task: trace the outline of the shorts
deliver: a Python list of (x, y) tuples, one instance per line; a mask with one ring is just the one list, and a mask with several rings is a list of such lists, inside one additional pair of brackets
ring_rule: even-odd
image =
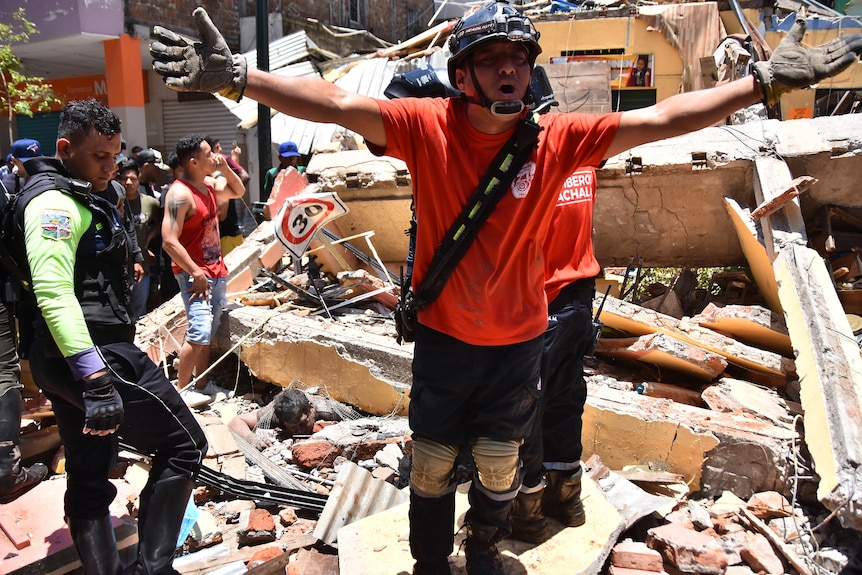
[(413, 379), (410, 393), (409, 422), (414, 434), (445, 444), (460, 446), (470, 445), (477, 437), (486, 437), (497, 441), (524, 440), (532, 427), (540, 394), (540, 364), (543, 340), (542, 336), (521, 343), (499, 346), (474, 346), (420, 324), (416, 331), (413, 365)]
[(214, 334), (218, 329), (222, 311), (226, 302), (226, 278), (208, 278), (209, 286), (209, 303), (204, 299), (192, 299), (192, 293), (188, 291), (193, 283), (191, 276), (186, 272), (180, 272), (175, 276), (179, 285), (187, 317), (188, 326), (185, 339), (190, 343), (198, 345), (210, 345)]

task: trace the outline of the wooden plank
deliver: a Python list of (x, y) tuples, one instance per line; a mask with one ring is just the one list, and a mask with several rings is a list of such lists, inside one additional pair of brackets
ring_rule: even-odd
[(0, 527), (15, 548), (19, 550), (29, 546), (30, 544), (30, 539), (26, 533), (20, 528), (14, 518), (8, 513), (4, 509), (0, 508)]

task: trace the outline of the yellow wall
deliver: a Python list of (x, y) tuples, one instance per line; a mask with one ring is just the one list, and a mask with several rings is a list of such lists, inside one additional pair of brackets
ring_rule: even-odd
[[(678, 51), (669, 44), (659, 31), (648, 30), (647, 22), (633, 17), (559, 21), (542, 21), (535, 18), (533, 22), (540, 34), (540, 41), (543, 51), (538, 60), (539, 64), (547, 64), (551, 56), (560, 56), (565, 50), (623, 49), (627, 54), (654, 54), (653, 76), (657, 102), (663, 100), (677, 93), (684, 64)], [(817, 88), (862, 88), (862, 63), (858, 62), (832, 80), (820, 83)], [(805, 46), (816, 46), (837, 37), (837, 30), (817, 31), (807, 31), (803, 41)], [(743, 30), (733, 11), (724, 11), (719, 14), (729, 34), (739, 33)], [(761, 26), (761, 11), (749, 9), (743, 11), (753, 26)], [(774, 49), (785, 35), (767, 31), (764, 39)]]
[(632, 18), (619, 18), (561, 21), (533, 21), (540, 34), (540, 41), (543, 51), (538, 60), (539, 64), (547, 64), (551, 56), (559, 56), (567, 50), (623, 49), (627, 54), (654, 54), (653, 80), (656, 91), (656, 100), (660, 101), (678, 92), (679, 80), (682, 73), (682, 60), (677, 50), (668, 43), (660, 32), (647, 30), (646, 22)]

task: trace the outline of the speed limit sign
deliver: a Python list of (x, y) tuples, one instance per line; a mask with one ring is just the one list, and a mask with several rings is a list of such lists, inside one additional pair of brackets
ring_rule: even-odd
[(315, 232), (331, 220), (347, 213), (348, 209), (335, 192), (326, 192), (294, 196), (288, 199), (279, 211), (274, 221), (275, 231), (276, 236), (285, 248), (296, 258), (301, 258), (305, 252)]

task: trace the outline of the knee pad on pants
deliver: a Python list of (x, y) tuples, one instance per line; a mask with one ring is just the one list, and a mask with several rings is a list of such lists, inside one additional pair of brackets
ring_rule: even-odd
[(484, 437), (479, 437), (472, 446), (472, 452), (480, 485), (490, 492), (506, 492), (518, 488), (519, 452), (521, 441), (515, 440), (499, 441)]
[(412, 468), (410, 478), (411, 489), (418, 494), (425, 497), (436, 497), (444, 494), (454, 488), (453, 478), (455, 463), (459, 450), (454, 446), (440, 443), (422, 437), (414, 439)]

